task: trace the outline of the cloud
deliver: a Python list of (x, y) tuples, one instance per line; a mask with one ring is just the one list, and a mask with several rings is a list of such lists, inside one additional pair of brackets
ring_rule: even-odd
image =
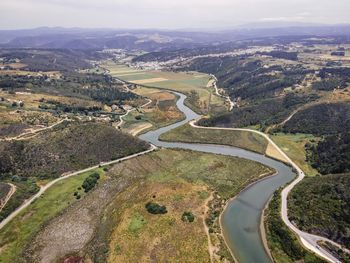
[(350, 0), (263, 0), (178, 0), (174, 1), (166, 0), (0, 0), (0, 28), (17, 28), (42, 26), (91, 27), (138, 28), (193, 28), (226, 27), (252, 22), (283, 21), (317, 22), (326, 23), (350, 23), (350, 17), (348, 13), (350, 6)]
[(287, 21), (300, 21), (305, 19), (305, 17), (303, 16), (289, 16), (291, 17), (286, 16), (282, 17), (284, 16), (280, 17), (268, 17), (260, 19), (260, 21), (265, 22), (270, 22)]

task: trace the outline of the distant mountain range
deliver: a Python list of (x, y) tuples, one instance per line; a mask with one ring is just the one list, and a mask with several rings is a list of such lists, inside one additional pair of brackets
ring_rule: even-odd
[(306, 24), (283, 22), (282, 23), (272, 22), (262, 23), (249, 24), (230, 29), (218, 31), (184, 30), (137, 30), (97, 29), (49, 27), (44, 27), (32, 29), (14, 30), (0, 30), (0, 47), (7, 48), (35, 48), (92, 49), (116, 48), (127, 49), (134, 49), (150, 51), (179, 48), (190, 48), (208, 44), (262, 37), (266, 37), (285, 36), (290, 35), (294, 36), (298, 35), (303, 36), (307, 35), (314, 36), (329, 36), (350, 35), (350, 25), (328, 25)]

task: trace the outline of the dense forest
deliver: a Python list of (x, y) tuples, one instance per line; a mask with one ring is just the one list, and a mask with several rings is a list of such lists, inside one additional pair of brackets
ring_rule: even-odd
[(350, 103), (331, 103), (329, 104), (319, 104), (298, 112), (285, 124), (282, 130), (288, 133), (307, 133), (317, 135), (337, 134), (338, 133), (348, 131), (350, 130)]
[(240, 108), (234, 108), (231, 112), (216, 116), (214, 116), (208, 119), (201, 119), (199, 122), (200, 125), (207, 126), (234, 127), (244, 127), (252, 125), (259, 125), (262, 129), (267, 126), (273, 124), (278, 123), (282, 121), (287, 118), (290, 113), (299, 105), (315, 100), (319, 97), (313, 94), (306, 96), (298, 95), (294, 93), (290, 93), (283, 97), (260, 100), (260, 101), (252, 105), (247, 106)]
[(342, 173), (350, 172), (350, 131), (339, 134), (328, 136), (323, 140), (316, 145), (312, 144), (307, 144), (306, 148), (308, 152), (307, 160), (311, 163), (312, 166), (318, 170), (321, 174)]
[(282, 91), (283, 89), (300, 83), (305, 76), (310, 71), (298, 66), (289, 67), (288, 69), (280, 66), (263, 67), (262, 60), (251, 58), (245, 54), (240, 56), (231, 57), (205, 58), (196, 59), (188, 66), (180, 70), (191, 70), (214, 74), (218, 80), (218, 86), (225, 89), (227, 93), (232, 99), (240, 97), (241, 99), (256, 100), (273, 97), (277, 93)]

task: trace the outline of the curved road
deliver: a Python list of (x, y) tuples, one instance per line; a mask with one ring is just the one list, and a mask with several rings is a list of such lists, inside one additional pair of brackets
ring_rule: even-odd
[[(315, 253), (331, 262), (340, 262), (326, 250), (318, 246), (317, 241), (327, 241), (339, 247), (338, 244), (326, 238), (314, 235), (301, 231), (294, 225), (290, 221), (288, 217), (287, 200), (288, 195), (295, 185), (301, 181), (305, 176), (301, 169), (278, 147), (267, 134), (255, 130), (238, 128), (228, 128), (206, 127), (197, 126), (194, 121), (190, 121), (190, 125), (196, 128), (207, 129), (216, 129), (246, 131), (257, 133), (265, 138), (280, 152), (298, 173), (298, 177), (282, 191), (282, 201), (281, 216), (284, 222), (292, 231), (298, 235), (304, 246), (311, 250)], [(56, 179), (41, 188), (39, 192), (32, 197), (0, 223), (0, 229), (1, 229), (16, 216), (27, 207), (37, 198), (43, 194), (48, 189), (57, 182), (78, 174), (92, 170), (102, 166), (113, 164), (145, 154), (155, 150), (157, 147), (151, 144), (151, 149), (112, 161), (103, 163), (75, 172), (66, 175)], [(134, 109), (132, 109), (122, 116), (120, 121), (125, 116)], [(143, 107), (151, 103), (151, 100), (146, 103)], [(185, 122), (189, 121), (191, 119), (187, 118)]]
[[(138, 156), (146, 154), (153, 151), (158, 148), (154, 145), (150, 143), (151, 147), (148, 150), (141, 152), (128, 156), (107, 162), (104, 162), (97, 165), (93, 166), (74, 172), (67, 174), (56, 179), (50, 182), (44, 186), (40, 188), (39, 192), (37, 193), (29, 199), (27, 200), (19, 207), (0, 223), (0, 230), (15, 217), (26, 208), (36, 199), (39, 197), (48, 189), (53, 185), (59, 181), (63, 180), (75, 175), (90, 171), (99, 167), (101, 167), (121, 162), (130, 159), (134, 158)], [(128, 110), (126, 114), (125, 114), (120, 117), (121, 122), (123, 121), (122, 117), (124, 117), (132, 111), (136, 109), (134, 108), (129, 110)], [(141, 106), (141, 108), (147, 106), (153, 101), (149, 99), (148, 102)], [(57, 125), (63, 121), (65, 120), (63, 120), (58, 123), (57, 123), (53, 126), (47, 127), (43, 129), (46, 129), (51, 128)]]
[(295, 185), (302, 181), (305, 176), (304, 172), (284, 153), (268, 135), (262, 132), (256, 130), (240, 128), (229, 128), (211, 127), (207, 127), (199, 126), (194, 123), (197, 121), (191, 121), (190, 125), (195, 128), (206, 129), (216, 129), (238, 131), (246, 131), (256, 133), (264, 137), (268, 142), (272, 144), (275, 148), (289, 163), (297, 172), (298, 176), (294, 181), (284, 188), (281, 194), (282, 200), (281, 211), (281, 215), (282, 219), (287, 226), (298, 236), (304, 246), (316, 254), (329, 261), (336, 263), (341, 262), (332, 255), (332, 254), (318, 245), (317, 242), (321, 241), (325, 241), (329, 242), (338, 247), (342, 247), (333, 241), (323, 237), (307, 233), (298, 229), (294, 224), (292, 224), (288, 217), (288, 212), (287, 201), (289, 193), (293, 189)]
[(138, 156), (146, 154), (155, 150), (157, 147), (151, 144), (151, 146), (148, 150), (131, 155), (111, 161), (107, 162), (100, 163), (99, 165), (92, 166), (78, 171), (67, 174), (56, 179), (50, 182), (41, 188), (38, 193), (37, 193), (29, 199), (23, 204), (19, 207), (0, 223), (0, 230), (15, 217), (26, 208), (36, 199), (41, 196), (44, 192), (57, 182), (68, 178), (82, 173), (90, 171), (97, 168), (117, 163), (130, 159), (134, 158)]

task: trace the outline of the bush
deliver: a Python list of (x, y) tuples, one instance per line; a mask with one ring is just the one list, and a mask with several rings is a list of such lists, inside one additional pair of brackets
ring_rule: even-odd
[(195, 218), (195, 217), (192, 212), (187, 211), (183, 213), (181, 219), (183, 222), (193, 222)]
[(149, 213), (154, 214), (166, 214), (167, 212), (166, 206), (162, 206), (156, 203), (150, 202), (148, 202), (145, 206), (145, 207)]
[(90, 191), (97, 183), (97, 182), (100, 177), (101, 176), (97, 173), (95, 172), (91, 174), (84, 180), (84, 181), (82, 185), (82, 187), (86, 193)]

